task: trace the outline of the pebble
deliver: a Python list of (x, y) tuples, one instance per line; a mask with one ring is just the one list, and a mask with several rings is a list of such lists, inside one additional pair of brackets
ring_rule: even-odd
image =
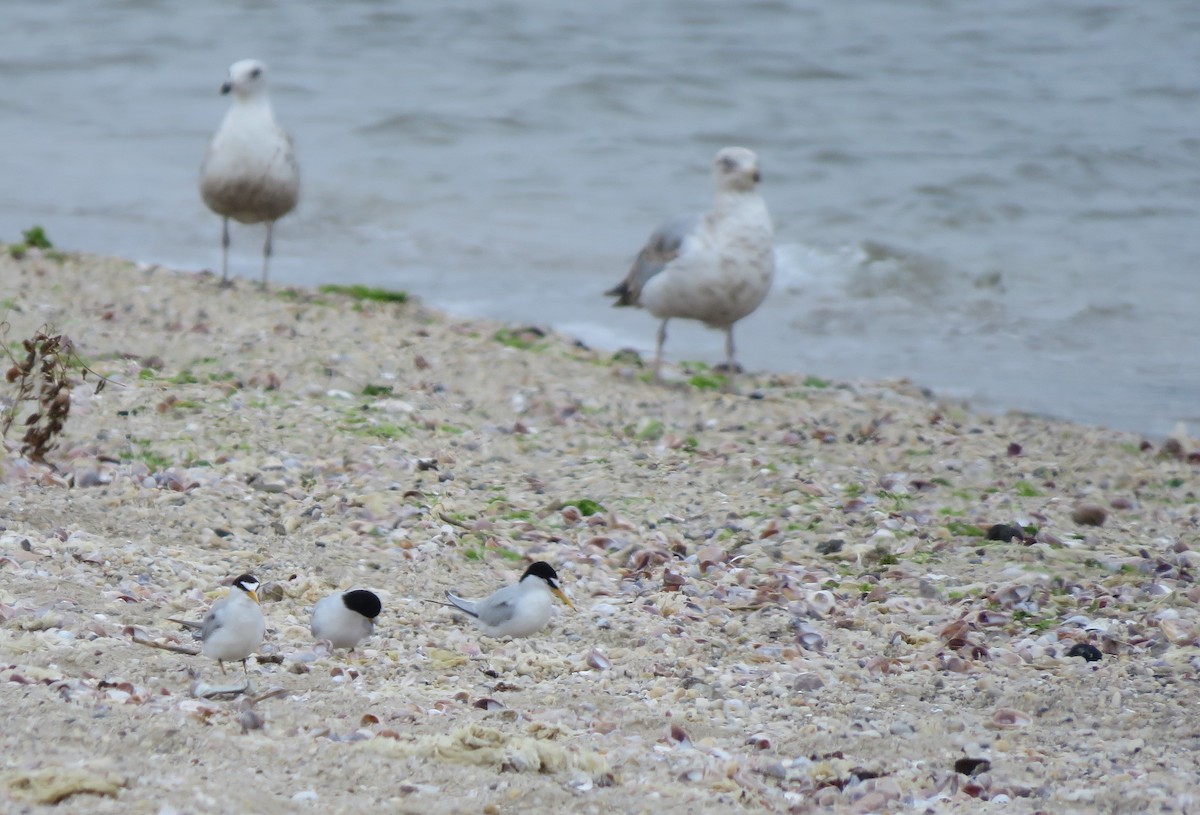
[(1107, 518), (1107, 512), (1102, 506), (1091, 504), (1083, 504), (1077, 506), (1072, 510), (1071, 517), (1075, 524), (1091, 526), (1102, 526), (1105, 522)]

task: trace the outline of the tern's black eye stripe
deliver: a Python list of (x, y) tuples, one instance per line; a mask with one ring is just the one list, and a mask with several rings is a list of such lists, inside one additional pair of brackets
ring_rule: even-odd
[(256, 590), (260, 584), (257, 578), (249, 574), (243, 574), (236, 578), (233, 582), (234, 585), (244, 590), (251, 591)]

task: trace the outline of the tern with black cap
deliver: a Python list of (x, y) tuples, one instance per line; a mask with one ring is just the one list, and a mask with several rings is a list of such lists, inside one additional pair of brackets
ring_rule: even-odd
[(373, 633), (375, 620), (382, 611), (381, 601), (376, 594), (367, 590), (358, 589), (344, 592), (337, 592), (322, 599), (314, 606), (311, 621), (311, 632), (315, 639), (329, 641), (334, 649), (353, 649), (361, 641)]
[(543, 629), (551, 619), (554, 596), (573, 609), (573, 604), (561, 589), (556, 571), (547, 563), (539, 560), (528, 567), (517, 584), (501, 588), (487, 598), (476, 600), (464, 599), (447, 591), (446, 596), (452, 606), (468, 614), (483, 633), (493, 637), (527, 637)]
[(246, 659), (257, 650), (262, 643), (265, 635), (265, 619), (260, 607), (257, 593), (260, 583), (253, 575), (243, 574), (235, 579), (228, 595), (213, 605), (204, 618), (200, 627), (201, 653), (218, 661), (221, 672), (225, 674), (224, 661), (240, 661), (247, 676)]

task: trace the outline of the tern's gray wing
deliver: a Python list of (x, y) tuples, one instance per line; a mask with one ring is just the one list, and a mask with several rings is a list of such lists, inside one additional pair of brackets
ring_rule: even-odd
[(701, 220), (698, 214), (678, 218), (665, 224), (654, 232), (635, 260), (625, 280), (617, 286), (606, 292), (606, 296), (619, 297), (614, 306), (638, 305), (641, 291), (646, 282), (658, 274), (673, 260), (678, 256), (686, 239), (695, 232)]
[(494, 627), (501, 626), (513, 618), (516, 612), (517, 602), (520, 596), (520, 584), (504, 587), (485, 600), (477, 602), (475, 608), (476, 614), (481, 623)]
[(202, 623), (200, 636), (202, 640), (207, 639), (214, 633), (222, 627), (224, 615), (226, 610), (226, 600), (221, 600), (214, 605), (205, 616)]

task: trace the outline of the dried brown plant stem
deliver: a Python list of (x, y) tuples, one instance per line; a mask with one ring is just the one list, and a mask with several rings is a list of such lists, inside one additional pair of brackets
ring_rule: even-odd
[(11, 325), (4, 321), (0, 326), (0, 347), (13, 363), (4, 376), (7, 383), (16, 386), (17, 393), (0, 417), (0, 437), (6, 437), (25, 403), (34, 402), (37, 406), (24, 418), (25, 431), (22, 438), (21, 454), (32, 461), (53, 465), (46, 461), (46, 455), (55, 448), (70, 411), (71, 382), (69, 364), (73, 363), (81, 369), (84, 382), (89, 373), (97, 378), (95, 393), (99, 394), (110, 380), (92, 370), (80, 360), (69, 337), (55, 332), (51, 326), (44, 325), (29, 338), (21, 341), (22, 354), (14, 353), (13, 346), (6, 340)]

